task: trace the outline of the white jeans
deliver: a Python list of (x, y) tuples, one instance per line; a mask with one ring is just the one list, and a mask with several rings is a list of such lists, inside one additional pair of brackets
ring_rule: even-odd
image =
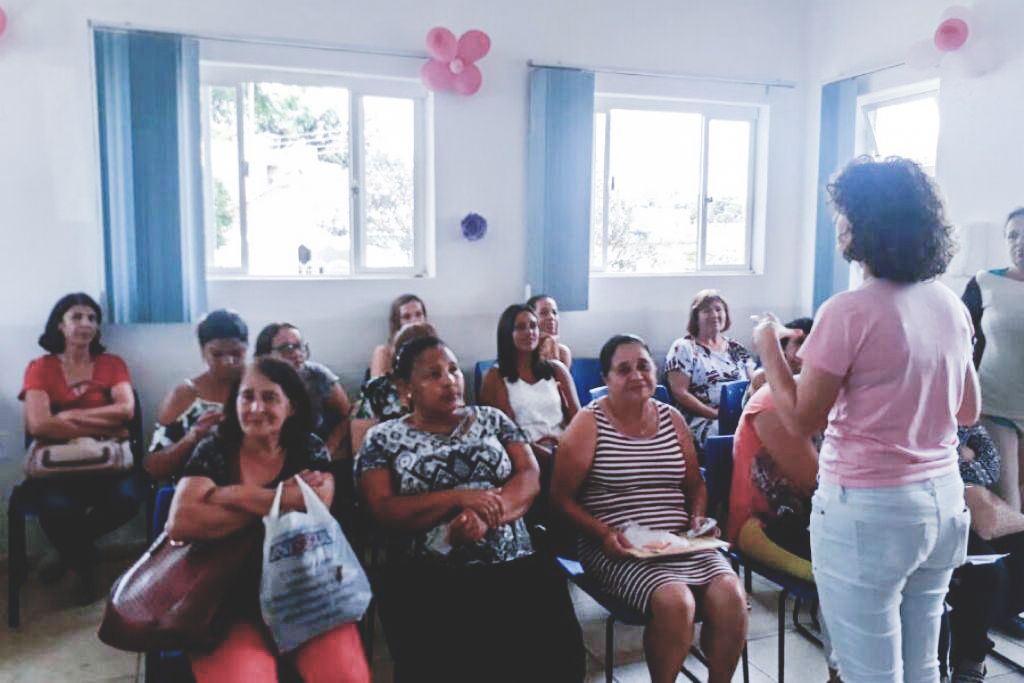
[(813, 569), (824, 618), (844, 683), (938, 683), (939, 677), (937, 656), (940, 619), (952, 571), (965, 561), (970, 517), (963, 500), (963, 484), (957, 471), (936, 479), (902, 486), (873, 488), (849, 488), (821, 481), (813, 498), (810, 530)]

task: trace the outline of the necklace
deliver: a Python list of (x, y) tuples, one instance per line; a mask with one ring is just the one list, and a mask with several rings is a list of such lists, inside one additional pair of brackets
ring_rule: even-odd
[(618, 431), (632, 438), (646, 439), (650, 439), (656, 434), (658, 426), (658, 421), (656, 416), (652, 427), (646, 427), (648, 410), (651, 401), (648, 401), (643, 408), (639, 422), (640, 428), (637, 434), (628, 433), (626, 430), (622, 429), (623, 422), (610, 408), (610, 402), (607, 403), (611, 416), (618, 425)]

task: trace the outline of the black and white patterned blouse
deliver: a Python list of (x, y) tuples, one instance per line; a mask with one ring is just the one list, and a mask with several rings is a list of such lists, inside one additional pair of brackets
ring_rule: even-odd
[(965, 446), (971, 449), (975, 454), (973, 459), (968, 461), (959, 459), (959, 468), (961, 476), (965, 484), (990, 487), (999, 481), (1001, 470), (1001, 460), (999, 451), (983, 426), (979, 425), (968, 427), (958, 427), (958, 434), (959, 447)]
[[(238, 452), (229, 452), (220, 436), (214, 434), (205, 438), (198, 443), (183, 470), (182, 477), (197, 476), (210, 478), (217, 486), (237, 484), (230, 461), (233, 457), (237, 460)], [(310, 435), (306, 448), (300, 453), (292, 453), (287, 456), (284, 465), (276, 478), (266, 487), (270, 488), (304, 470), (329, 471), (331, 464), (331, 459), (323, 443), (316, 435)]]
[(151, 453), (173, 446), (185, 436), (199, 420), (202, 416), (211, 411), (216, 412), (223, 412), (223, 404), (201, 398), (197, 396), (184, 412), (167, 425), (162, 424), (158, 422), (155, 427), (149, 451)]
[[(467, 406), (463, 420), (449, 435), (423, 431), (411, 426), (409, 417), (382, 422), (370, 429), (356, 458), (356, 478), (371, 470), (387, 468), (398, 495), (412, 495), (454, 489), (491, 489), (501, 487), (513, 476), (513, 463), (504, 446), (513, 442), (527, 443), (527, 436), (501, 410), (484, 406)], [(391, 540), (389, 558), (404, 560), (426, 560), (454, 565), (502, 563), (530, 555), (534, 552), (524, 521), (521, 517), (511, 523), (489, 530), (482, 540), (474, 544), (465, 544), (449, 549), (445, 540), (449, 519), (430, 530), (396, 534)]]

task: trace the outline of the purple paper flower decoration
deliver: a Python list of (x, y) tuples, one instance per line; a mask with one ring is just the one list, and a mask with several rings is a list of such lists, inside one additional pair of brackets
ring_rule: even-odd
[(463, 236), (469, 241), (476, 241), (481, 239), (485, 236), (487, 229), (487, 222), (485, 218), (476, 213), (469, 213), (461, 220), (461, 227)]

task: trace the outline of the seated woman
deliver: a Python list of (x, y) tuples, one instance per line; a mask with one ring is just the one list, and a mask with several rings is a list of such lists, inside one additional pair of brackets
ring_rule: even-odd
[[(393, 371), (390, 367), (385, 373), (370, 379), (362, 387), (361, 394), (352, 411), (351, 431), (352, 452), (358, 452), (368, 429), (378, 423), (404, 416), (411, 411), (411, 406), (402, 400), (393, 375)], [(394, 349), (399, 349), (414, 338), (437, 335), (433, 326), (425, 322), (405, 324), (396, 334), (392, 345)]]
[(686, 423), (676, 409), (654, 400), (655, 367), (645, 342), (634, 335), (616, 335), (607, 341), (600, 352), (600, 363), (609, 394), (579, 411), (560, 441), (551, 494), (552, 502), (579, 532), (579, 557), (586, 570), (604, 589), (650, 617), (643, 636), (647, 662), (653, 683), (675, 681), (690, 648), (698, 608), (703, 619), (702, 648), (708, 660), (709, 683), (730, 682), (745, 641), (747, 618), (744, 592), (726, 557), (717, 550), (651, 559), (633, 558), (622, 527), (631, 521), (653, 529), (682, 534), (703, 524), (707, 497)]
[(376, 346), (372, 354), (369, 369), (369, 379), (389, 374), (392, 368), (394, 357), (397, 352), (397, 348), (394, 344), (396, 336), (401, 328), (410, 324), (427, 322), (427, 312), (424, 302), (417, 296), (413, 294), (403, 294), (393, 300), (390, 306), (389, 319), (388, 343)]
[[(1021, 629), (1017, 615), (1024, 607), (1024, 532), (1014, 533), (986, 541), (971, 529), (968, 541), (968, 555), (1009, 554), (1003, 561), (990, 564), (965, 565), (956, 570), (947, 600), (953, 608), (950, 614), (952, 683), (971, 683), (985, 679), (985, 661), (994, 646), (987, 633), (994, 627), (1003, 626), (1010, 634), (1020, 637)], [(982, 425), (958, 429), (960, 474), (965, 484), (992, 488), (998, 482), (1001, 470), (1000, 453)]]
[(579, 407), (574, 384), (567, 368), (558, 360), (545, 360), (541, 359), (538, 316), (530, 306), (517, 304), (505, 309), (499, 321), (497, 333), (498, 361), (484, 376), (479, 399), (480, 404), (498, 408), (515, 421), (528, 437), (534, 454), (544, 470), (550, 470), (552, 454), (565, 427), (578, 411)]
[(262, 329), (257, 338), (255, 352), (256, 356), (271, 356), (291, 364), (297, 371), (305, 383), (310, 394), (314, 414), (315, 432), (324, 442), (328, 452), (334, 460), (350, 458), (352, 453), (349, 438), (350, 425), (349, 421), (350, 401), (337, 375), (327, 366), (309, 360), (310, 348), (303, 338), (299, 329), (290, 323), (270, 323)]
[[(325, 472), (331, 461), (321, 441), (312, 433), (313, 415), (305, 385), (291, 365), (265, 356), (246, 368), (225, 402), (224, 420), (215, 433), (198, 444), (174, 493), (166, 530), (174, 541), (213, 540), (225, 537), (249, 525), (258, 525), (271, 508), (277, 484), (299, 474), (329, 507), (334, 494), (334, 479)], [(232, 619), (224, 640), (210, 652), (188, 654), (197, 683), (260, 683), (277, 681), (276, 650), (261, 619), (258, 590), (263, 558), (257, 550), (238, 580), (225, 606)], [(290, 654), (305, 683), (369, 683), (370, 677), (356, 625), (347, 623), (313, 639)], [(285, 511), (305, 509), (300, 489), (293, 480), (285, 484), (280, 507)]]
[[(811, 495), (816, 487), (818, 448), (822, 440), (795, 437), (785, 429), (775, 411), (770, 388), (762, 386), (745, 406), (735, 436), (733, 452), (733, 470), (729, 501), (727, 537), (743, 552), (767, 565), (808, 581), (813, 581), (810, 559), (809, 520)], [(792, 373), (797, 376), (802, 364), (796, 353), (805, 337), (788, 340), (784, 352)], [(803, 326), (806, 317), (785, 324), (787, 328), (810, 333), (810, 325)]]
[[(813, 324), (813, 319), (809, 317), (799, 317), (785, 324), (785, 328), (799, 330), (804, 334), (796, 338), (787, 338), (780, 340), (785, 360), (796, 376), (802, 368), (802, 361), (799, 357), (798, 353), (811, 329)], [(764, 368), (758, 368), (750, 374), (750, 384), (748, 388), (744, 403), (759, 389), (767, 382)]]
[[(32, 361), (27, 367), (19, 399), (24, 401), (26, 431), (31, 438), (44, 442), (59, 443), (82, 437), (125, 439), (129, 436), (126, 426), (134, 415), (136, 407), (128, 369), (120, 357), (106, 353), (100, 340), (101, 308), (91, 297), (83, 292), (63, 296), (51, 310), (38, 344), (49, 353)], [(44, 583), (52, 583), (61, 578), (69, 567), (79, 576), (78, 599), (84, 604), (93, 601), (93, 569), (96, 558), (95, 541), (129, 521), (137, 512), (144, 488), (140, 476), (129, 474), (116, 476), (27, 480), (18, 491), (38, 504), (40, 525), (58, 552), (58, 560), (44, 566), (39, 576)]]
[(201, 355), (207, 369), (193, 378), (187, 378), (165, 397), (158, 410), (156, 426), (144, 468), (155, 481), (176, 480), (195, 447), (222, 419), (223, 407), (231, 388), (237, 381), (244, 366), (248, 337), (248, 327), (238, 314), (226, 309), (218, 309), (207, 314), (198, 324), (197, 333)]
[(541, 339), (540, 345), (541, 359), (546, 360), (558, 360), (568, 368), (572, 367), (572, 355), (570, 349), (564, 344), (559, 341), (559, 313), (557, 303), (553, 297), (545, 294), (539, 294), (529, 298), (527, 303), (537, 314), (539, 320)]
[(699, 454), (706, 437), (718, 435), (718, 409), (722, 383), (748, 378), (751, 356), (744, 346), (724, 335), (731, 325), (728, 305), (716, 290), (701, 290), (691, 304), (686, 336), (675, 340), (667, 354), (665, 367), (666, 379), (673, 398), (685, 417)]
[(383, 624), (394, 659), (396, 682), (547, 681), (554, 683), (582, 681), (585, 661), (581, 635), (565, 582), (547, 559), (535, 554), (523, 518), (539, 490), (538, 469), (521, 430), (496, 408), (463, 405), (463, 377), (453, 353), (436, 337), (420, 337), (401, 346), (394, 371), (400, 390), (413, 408), (408, 416), (372, 427), (355, 461), (359, 486), (373, 520), (392, 533), (377, 592)]

